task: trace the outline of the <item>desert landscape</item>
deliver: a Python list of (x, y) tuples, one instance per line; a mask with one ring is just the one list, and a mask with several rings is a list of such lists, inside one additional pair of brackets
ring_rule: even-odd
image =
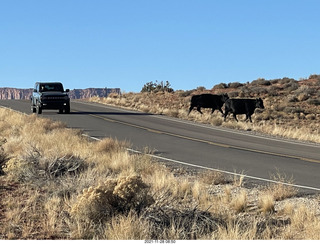
[[(68, 129), (63, 122), (54, 121), (35, 115), (22, 114), (5, 108), (0, 108), (0, 239), (64, 239), (159, 240), (272, 240), (319, 239), (320, 219), (320, 195), (315, 193), (306, 194), (291, 185), (295, 181), (283, 172), (279, 172), (270, 177), (277, 183), (255, 184), (247, 180), (245, 175), (231, 176), (212, 170), (201, 170), (169, 164), (149, 156), (153, 153), (151, 148), (145, 148), (145, 154), (135, 154), (128, 151), (129, 143), (107, 138), (97, 141), (84, 136), (81, 130)], [(197, 123), (203, 123), (293, 140), (301, 140), (311, 143), (320, 143), (319, 131), (320, 117), (319, 113), (320, 75), (312, 75), (308, 78), (297, 81), (287, 78), (272, 80), (259, 79), (245, 84), (235, 82), (227, 84), (222, 83), (208, 90), (202, 87), (189, 91), (157, 90), (135, 93), (111, 94), (107, 97), (90, 98), (91, 102), (106, 103), (151, 113), (191, 120)], [(245, 118), (239, 115), (240, 122), (236, 122), (230, 115), (225, 123), (220, 112), (215, 111), (212, 115), (210, 110), (203, 110), (203, 116), (195, 110), (188, 115), (191, 95), (203, 93), (227, 93), (231, 97), (260, 97), (264, 100), (265, 110), (257, 110), (252, 117), (253, 123), (240, 121)]]

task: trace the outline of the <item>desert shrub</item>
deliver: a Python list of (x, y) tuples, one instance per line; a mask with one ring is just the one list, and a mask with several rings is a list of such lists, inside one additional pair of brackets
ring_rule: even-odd
[(272, 83), (268, 80), (263, 79), (265, 78), (260, 78), (256, 80), (254, 80), (250, 83), (253, 85), (257, 85), (270, 86), (271, 84)]
[(113, 194), (113, 190), (117, 183), (116, 180), (107, 180), (103, 184), (99, 184), (96, 188), (91, 187), (87, 189), (84, 189), (82, 194), (78, 196), (77, 202), (72, 206), (70, 213), (75, 218), (85, 221), (99, 221), (100, 219), (104, 219), (111, 216), (113, 211), (113, 205), (116, 205), (117, 200)]
[(305, 101), (309, 99), (310, 95), (306, 93), (302, 93), (298, 95), (298, 100), (301, 101)]
[(271, 96), (277, 96), (278, 94), (278, 90), (282, 89), (281, 88), (276, 86), (270, 86), (267, 90), (268, 95)]
[(223, 119), (220, 117), (214, 117), (210, 120), (210, 124), (216, 126), (221, 126), (223, 123)]
[(230, 98), (238, 97), (239, 95), (239, 91), (231, 91), (233, 92), (229, 92), (228, 95)]
[(148, 194), (149, 187), (142, 180), (140, 176), (131, 176), (127, 177), (123, 177), (119, 179), (109, 179), (95, 187), (91, 187), (87, 189), (84, 189), (82, 194), (78, 196), (76, 203), (72, 207), (70, 212), (72, 216), (80, 220), (98, 222), (107, 220), (114, 215), (121, 213), (126, 213), (132, 210), (139, 212), (145, 207), (149, 206), (154, 202), (153, 197)]
[(206, 90), (207, 89), (203, 86), (200, 86), (196, 88), (197, 91), (201, 91), (202, 92)]
[(244, 212), (247, 208), (248, 203), (247, 200), (247, 193), (245, 191), (241, 191), (241, 192), (237, 194), (237, 195), (233, 197), (230, 203), (231, 207), (238, 213)]
[(40, 167), (40, 160), (41, 154), (39, 150), (35, 147), (31, 145), (26, 149), (24, 153), (20, 155), (15, 157), (11, 157), (10, 160), (7, 161), (3, 167), (4, 172), (8, 175), (10, 179), (14, 181), (25, 182), (33, 181), (38, 180), (44, 176), (43, 171), (44, 173), (43, 168)]
[(43, 116), (40, 120), (39, 118), (35, 119), (35, 116), (37, 116), (33, 114), (30, 116), (26, 117), (26, 122), (31, 122), (27, 124), (24, 129), (27, 130), (31, 130), (31, 131), (36, 129), (38, 134), (43, 133), (47, 133), (51, 132), (55, 130), (62, 129), (66, 128), (66, 124), (64, 122), (60, 121), (51, 121), (51, 120), (47, 118), (43, 118)]
[(309, 103), (307, 104), (319, 106), (320, 104), (320, 99), (310, 99), (307, 101)]
[(304, 113), (304, 109), (303, 109), (299, 107), (295, 107), (287, 106), (289, 107), (284, 107), (283, 111), (287, 113)]
[(294, 183), (292, 178), (288, 178), (285, 174), (282, 174), (278, 172), (270, 177), (274, 180), (274, 183), (270, 183), (267, 187), (265, 191), (266, 194), (272, 196), (275, 201), (277, 201), (281, 200), (295, 196), (298, 192), (297, 188), (295, 188), (292, 184)]
[(317, 91), (316, 89), (305, 85), (303, 85), (299, 87), (295, 92), (296, 95), (298, 95), (302, 93), (309, 95), (312, 95), (316, 93)]
[(286, 84), (290, 83), (291, 82), (296, 83), (298, 82), (294, 79), (286, 77), (285, 77), (281, 79), (280, 78), (278, 82), (283, 85)]
[(265, 214), (271, 213), (275, 212), (275, 203), (274, 198), (272, 194), (264, 193), (259, 197), (259, 199), (258, 206), (261, 212)]
[(320, 75), (316, 74), (313, 74), (309, 76), (309, 79), (315, 79), (320, 80)]
[(37, 178), (37, 171), (38, 167), (37, 162), (28, 162), (20, 158), (19, 158), (14, 157), (9, 160), (8, 160), (3, 168), (4, 173), (12, 180), (15, 181), (24, 182), (28, 182), (36, 178)]
[(115, 93), (111, 93), (107, 96), (110, 98), (114, 98), (115, 99), (121, 96), (119, 95), (121, 94)]
[(289, 91), (289, 92), (297, 90), (299, 87), (299, 85), (297, 81), (293, 80), (290, 81), (283, 86), (285, 90)]
[(210, 212), (199, 209), (198, 206), (192, 207), (190, 206), (186, 207), (180, 204), (179, 204), (177, 208), (171, 207), (174, 204), (170, 203), (170, 204), (166, 201), (162, 203), (160, 198), (160, 201), (146, 209), (143, 213), (144, 219), (150, 223), (150, 234), (153, 239), (168, 239), (189, 240), (201, 238), (218, 229), (218, 225), (224, 227), (226, 226), (224, 219), (217, 217), (213, 216)]
[(223, 89), (228, 88), (228, 85), (225, 83), (221, 83), (216, 85), (212, 88), (215, 89)]
[(151, 82), (146, 83), (143, 87), (141, 91), (142, 92), (174, 92), (174, 91), (171, 87), (171, 85), (168, 80), (164, 83), (163, 81), (159, 82), (158, 81), (154, 82), (151, 81)]
[(152, 239), (150, 235), (150, 228), (149, 223), (140, 216), (134, 211), (130, 211), (128, 215), (120, 215), (114, 216), (108, 225), (105, 232), (106, 239), (111, 240), (146, 240)]
[(229, 181), (226, 177), (226, 175), (221, 172), (217, 171), (205, 171), (200, 174), (200, 181), (203, 183), (211, 185), (225, 184), (229, 182)]
[(30, 182), (35, 183), (43, 182), (53, 177), (61, 176), (67, 174), (75, 174), (85, 169), (86, 165), (85, 161), (79, 158), (72, 155), (66, 155), (61, 157), (57, 157), (49, 158), (43, 156), (39, 149), (31, 145), (22, 155), (15, 157), (10, 158), (5, 164), (3, 168), (4, 171), (12, 180), (22, 182)]
[(67, 155), (60, 157), (56, 157), (50, 160), (46, 163), (45, 171), (49, 177), (56, 177), (61, 176), (67, 174), (76, 174), (82, 171), (86, 168), (86, 162), (80, 158), (72, 155)]
[(306, 119), (311, 120), (315, 120), (316, 118), (317, 117), (313, 114), (307, 114), (306, 117)]
[(270, 80), (271, 84), (275, 84), (279, 83), (280, 79), (274, 79)]
[(98, 152), (116, 152), (120, 150), (126, 146), (126, 144), (125, 142), (121, 142), (117, 140), (115, 140), (111, 138), (105, 138), (100, 141), (96, 142), (96, 145), (95, 150)]
[(279, 115), (272, 110), (268, 110), (270, 109), (263, 110), (257, 109), (257, 114), (255, 116), (255, 120), (258, 121), (264, 121), (271, 120), (278, 116)]
[(263, 87), (252, 87), (251, 90), (252, 93), (256, 95), (260, 95), (265, 94), (269, 91), (265, 88)]
[(242, 97), (250, 97), (251, 95), (251, 88), (246, 87), (248, 86), (244, 86), (240, 88), (239, 96)]
[(299, 101), (297, 97), (294, 95), (289, 95), (287, 99), (288, 102), (293, 102), (291, 103), (298, 102)]
[(178, 93), (180, 97), (186, 97), (191, 96), (191, 94), (196, 90), (194, 89), (192, 90), (190, 90), (182, 91)]
[(243, 86), (244, 85), (239, 82), (231, 82), (233, 83), (229, 83), (228, 86), (230, 88), (238, 88)]
[(179, 114), (179, 110), (177, 109), (165, 109), (163, 112), (164, 114), (169, 116), (171, 117), (175, 117), (177, 118)]

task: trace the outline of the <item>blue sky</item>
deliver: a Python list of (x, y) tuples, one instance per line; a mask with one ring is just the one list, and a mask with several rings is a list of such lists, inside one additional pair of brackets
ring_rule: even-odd
[(245, 82), (260, 78), (270, 79), (288, 77), (297, 79), (320, 73), (320, 29), (319, 22), (320, 0), (129, 0), (0, 0), (0, 87), (31, 88), (35, 81), (61, 81), (68, 89), (95, 87), (118, 87), (127, 92), (139, 92), (145, 83), (152, 81), (169, 81), (174, 90), (189, 90), (201, 86), (211, 89), (216, 83)]

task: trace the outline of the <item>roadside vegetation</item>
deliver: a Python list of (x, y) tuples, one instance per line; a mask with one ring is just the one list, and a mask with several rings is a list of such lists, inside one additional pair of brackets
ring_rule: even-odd
[[(266, 80), (262, 78), (246, 83), (232, 82), (228, 84), (221, 83), (208, 90), (203, 87), (187, 91), (173, 91), (168, 80), (165, 84), (162, 82), (150, 82), (145, 85), (140, 93), (127, 93), (120, 95), (116, 94), (112, 94), (105, 98), (92, 97), (89, 101), (119, 106), (154, 114), (161, 114), (187, 120), (235, 129), (247, 131), (251, 131), (251, 133), (261, 133), (280, 137), (320, 143), (320, 75), (310, 75), (309, 78), (297, 80), (286, 78), (270, 80)], [(230, 98), (255, 98), (260, 97), (263, 99), (265, 108), (264, 110), (257, 109), (252, 117), (254, 123), (243, 122), (245, 116), (240, 117), (239, 123), (236, 123), (230, 114), (225, 123), (220, 112), (216, 111), (211, 115), (211, 109), (201, 109), (205, 113), (202, 115), (195, 110), (188, 115), (188, 110), (190, 105), (191, 95), (206, 93), (218, 94), (227, 93)]]
[(228, 176), (216, 171), (202, 171), (166, 164), (146, 154), (132, 154), (127, 151), (128, 142), (121, 142), (107, 138), (101, 141), (93, 141), (82, 135), (81, 131), (68, 129), (63, 123), (49, 120), (35, 115), (26, 115), (0, 108), (0, 239), (111, 239), (115, 240), (148, 239), (212, 239), (216, 240), (233, 239), (237, 240), (266, 239), (320, 239), (319, 195), (302, 196), (294, 187), (283, 183), (293, 181), (279, 172), (270, 178), (279, 182), (262, 185), (256, 185), (247, 181), (245, 175)]

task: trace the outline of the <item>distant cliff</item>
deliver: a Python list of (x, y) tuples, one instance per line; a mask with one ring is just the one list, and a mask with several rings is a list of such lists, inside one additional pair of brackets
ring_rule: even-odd
[(1, 100), (12, 99), (29, 99), (32, 93), (32, 89), (25, 89), (7, 88), (0, 88), (0, 98)]
[[(120, 88), (88, 88), (86, 89), (78, 89), (70, 90), (69, 95), (71, 99), (80, 99), (92, 97), (96, 96), (101, 97), (106, 97), (111, 93), (115, 93), (119, 94), (120, 92)], [(6, 88), (0, 88), (0, 99), (2, 100), (6, 100), (13, 99), (18, 100), (29, 99), (32, 94), (32, 89), (24, 89), (12, 88), (8, 88), (4, 87)]]

